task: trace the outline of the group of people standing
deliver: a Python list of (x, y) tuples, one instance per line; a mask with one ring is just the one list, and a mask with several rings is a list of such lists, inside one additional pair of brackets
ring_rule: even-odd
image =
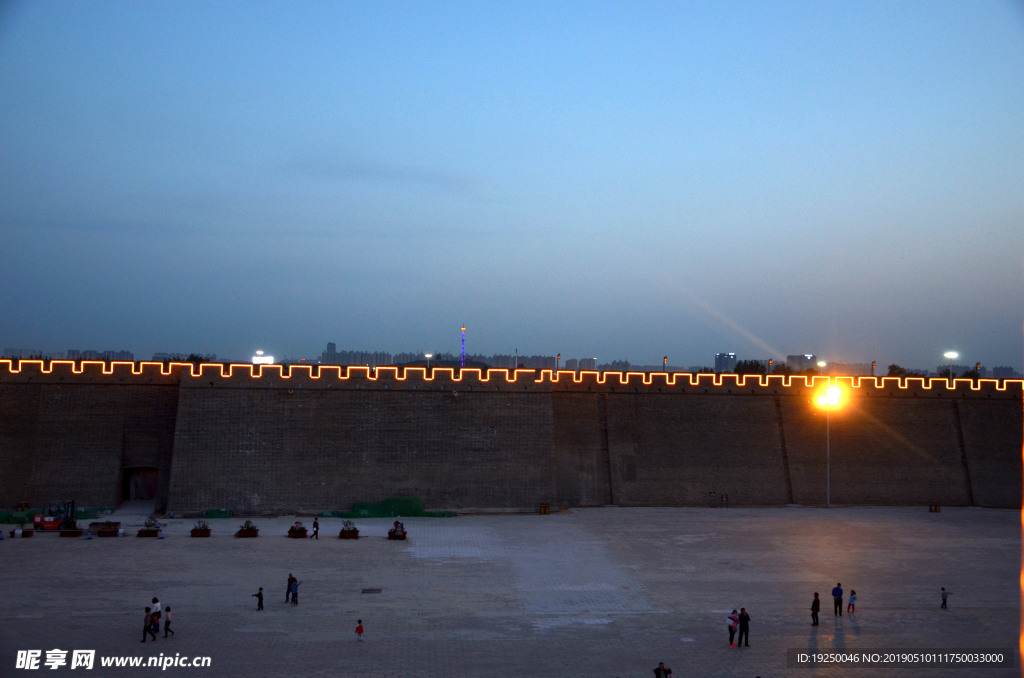
[[(841, 583), (837, 583), (832, 592), (834, 607), (834, 616), (841, 617), (843, 613), (843, 604), (844, 592)], [(812, 625), (819, 625), (820, 600), (818, 592), (815, 591), (811, 606)], [(848, 613), (855, 613), (856, 609), (856, 600), (857, 596), (856, 591), (851, 589), (846, 609)]]
[(164, 630), (163, 638), (174, 637), (175, 631), (171, 629), (172, 617), (171, 606), (162, 609), (160, 601), (155, 597), (153, 597), (151, 606), (145, 607), (145, 611), (143, 633), (141, 642), (146, 642), (147, 633), (151, 637), (154, 642), (157, 638), (156, 635), (160, 629), (161, 618), (163, 618)]
[[(729, 642), (731, 647), (749, 647), (749, 628), (750, 616), (744, 608), (740, 608), (739, 613), (734, 609), (728, 617)], [(736, 639), (737, 630), (740, 638)]]

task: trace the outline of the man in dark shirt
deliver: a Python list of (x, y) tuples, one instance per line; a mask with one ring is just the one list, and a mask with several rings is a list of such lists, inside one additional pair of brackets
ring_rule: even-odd
[(819, 593), (815, 592), (811, 607), (812, 617), (812, 625), (819, 625), (819, 618), (820, 604)]
[(834, 612), (836, 616), (842, 616), (843, 597), (844, 593), (841, 587), (841, 583), (837, 583), (836, 587), (833, 588), (832, 593), (834, 600)]
[(660, 662), (657, 668), (654, 669), (655, 678), (670, 678), (672, 675), (672, 671), (670, 668), (666, 668), (663, 662)]
[(737, 642), (737, 646), (743, 645), (749, 648), (749, 629), (750, 615), (746, 612), (745, 608), (741, 608), (739, 618), (739, 632)]

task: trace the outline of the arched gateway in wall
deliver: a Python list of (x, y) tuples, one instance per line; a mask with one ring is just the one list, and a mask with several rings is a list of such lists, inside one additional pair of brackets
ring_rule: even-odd
[(158, 506), (182, 514), (217, 508), (249, 513), (346, 510), (356, 501), (376, 502), (392, 496), (415, 496), (431, 509), (534, 509), (540, 505), (705, 506), (727, 494), (732, 506), (803, 504), (840, 504), (1021, 506), (1022, 381), (867, 378), (832, 378), (845, 390), (844, 407), (828, 415), (828, 463), (826, 459), (826, 414), (813, 403), (830, 379), (665, 373), (618, 373), (443, 369), (311, 366), (0, 361), (0, 507), (75, 496), (80, 506), (112, 506), (134, 495), (154, 493)]

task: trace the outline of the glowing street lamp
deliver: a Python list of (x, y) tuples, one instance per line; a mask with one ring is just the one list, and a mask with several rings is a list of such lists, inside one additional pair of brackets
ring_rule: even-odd
[(959, 356), (958, 352), (954, 351), (948, 351), (943, 354), (945, 358), (949, 359), (950, 363), (949, 376), (949, 380), (952, 384), (953, 376), (953, 361)]
[(817, 405), (826, 410), (826, 508), (830, 508), (830, 414), (833, 409), (837, 409), (840, 405), (842, 400), (842, 391), (837, 385), (832, 385), (827, 388), (825, 392), (817, 398)]
[(433, 356), (433, 353), (426, 353), (425, 355), (424, 353), (426, 360), (427, 358), (427, 367), (428, 373), (429, 375), (430, 361)]

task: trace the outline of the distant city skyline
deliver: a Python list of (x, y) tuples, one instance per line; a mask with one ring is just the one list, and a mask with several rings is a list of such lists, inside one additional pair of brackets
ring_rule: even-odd
[[(790, 354), (786, 356), (747, 356), (720, 352), (707, 361), (691, 361), (675, 362), (665, 355), (658, 363), (637, 362), (623, 356), (604, 358), (557, 353), (481, 353), (466, 351), (467, 362), (483, 362), (495, 368), (511, 368), (517, 366), (525, 368), (581, 370), (606, 369), (638, 369), (648, 371), (696, 371), (733, 372), (737, 362), (752, 361), (768, 364), (770, 360), (777, 366), (787, 364), (797, 372), (816, 366), (822, 374), (870, 375), (884, 376), (890, 365), (894, 364), (913, 373), (934, 374), (953, 368), (956, 375), (973, 370), (981, 362), (982, 376), (998, 376), (1002, 378), (1018, 378), (1021, 372), (1016, 364), (989, 364), (979, 361), (963, 362), (963, 355), (951, 360), (946, 357), (934, 366), (902, 364), (891, 361), (858, 362), (830, 361), (815, 354)], [(256, 348), (247, 356), (230, 357), (193, 351), (156, 352), (150, 355), (137, 355), (128, 349), (69, 349), (65, 351), (45, 351), (34, 348), (3, 347), (0, 358), (33, 359), (31, 358), (118, 361), (183, 361), (194, 355), (211, 362), (247, 364), (251, 362), (359, 365), (377, 366), (432, 361), (436, 364), (460, 362), (460, 353), (449, 350), (395, 352), (346, 348), (338, 349), (336, 342), (327, 342), (326, 348), (319, 353), (287, 356)], [(337, 358), (327, 355), (334, 348)]]
[(244, 361), (258, 348), (283, 358), (316, 357), (326, 340), (358, 350), (460, 352), (458, 328), (467, 327), (467, 351), (480, 354), (558, 354), (656, 364), (710, 364), (719, 351), (755, 359), (811, 352), (833, 362), (895, 364), (932, 371), (952, 349), (968, 364), (1024, 365), (1024, 209), (1019, 178), (1024, 177), (1024, 5), (1008, 0), (859, 3), (801, 0), (770, 2), (449, 2), (238, 3), (38, 0), (0, 4), (0, 287), (0, 347), (128, 349), (142, 356), (182, 350)]

